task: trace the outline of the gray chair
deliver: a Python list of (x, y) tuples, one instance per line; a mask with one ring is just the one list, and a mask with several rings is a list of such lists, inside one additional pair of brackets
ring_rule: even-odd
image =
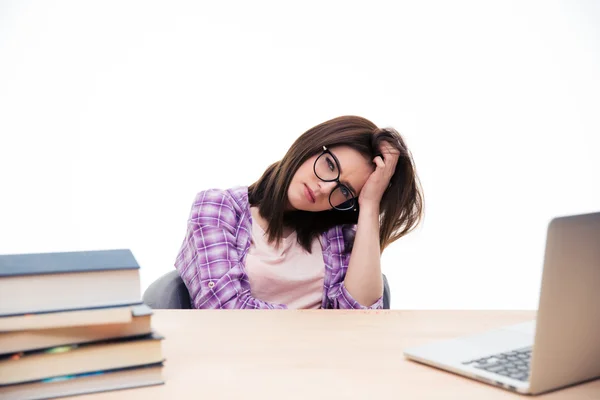
[[(179, 275), (178, 271), (174, 270), (167, 273), (152, 283), (146, 290), (143, 295), (143, 302), (154, 309), (192, 309), (189, 293), (183, 281)], [(390, 288), (386, 276), (383, 275), (384, 288), (383, 301), (383, 309), (390, 309)]]

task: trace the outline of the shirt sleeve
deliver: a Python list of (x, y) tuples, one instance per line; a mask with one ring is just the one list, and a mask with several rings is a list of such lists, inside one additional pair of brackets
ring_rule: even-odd
[(329, 295), (332, 306), (336, 309), (360, 309), (364, 310), (375, 309), (383, 309), (383, 296), (380, 297), (376, 302), (369, 306), (362, 306), (359, 302), (355, 300), (345, 287), (343, 281), (332, 286), (329, 291)]
[(383, 295), (372, 304), (368, 306), (363, 306), (355, 299), (351, 295), (344, 285), (344, 280), (349, 263), (355, 234), (356, 230), (356, 226), (347, 226), (340, 229), (335, 236), (330, 239), (331, 262), (334, 268), (339, 268), (340, 272), (337, 276), (340, 276), (339, 282), (335, 282), (329, 289), (327, 294), (331, 308), (338, 309), (359, 309), (363, 310), (376, 309), (383, 309)]
[(198, 193), (188, 221), (186, 236), (176, 259), (175, 266), (189, 291), (193, 307), (200, 309), (286, 309), (285, 305), (268, 303), (252, 297), (248, 281), (239, 257), (236, 238), (237, 222), (233, 198), (226, 192), (214, 189)]

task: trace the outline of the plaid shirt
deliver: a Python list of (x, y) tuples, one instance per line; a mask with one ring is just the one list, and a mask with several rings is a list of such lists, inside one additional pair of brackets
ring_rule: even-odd
[[(175, 266), (188, 289), (193, 307), (200, 309), (287, 309), (285, 304), (271, 304), (252, 297), (248, 277), (244, 266), (246, 257), (251, 245), (251, 232), (252, 222), (247, 187), (238, 187), (227, 190), (210, 189), (197, 194), (189, 216), (186, 235), (176, 259)], [(362, 306), (353, 298), (344, 286), (344, 280), (350, 258), (350, 250), (355, 232), (355, 225), (344, 225), (335, 227), (321, 235), (321, 240), (325, 269), (323, 295), (321, 308), (334, 309), (373, 309), (382, 308), (382, 297), (369, 307)]]

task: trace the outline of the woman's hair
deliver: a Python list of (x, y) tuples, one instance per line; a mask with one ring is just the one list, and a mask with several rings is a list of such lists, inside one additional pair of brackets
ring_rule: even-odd
[(285, 225), (296, 229), (298, 243), (309, 253), (314, 238), (335, 226), (349, 224), (357, 224), (360, 211), (356, 200), (356, 210), (342, 211), (332, 209), (319, 212), (311, 212), (298, 210), (286, 211), (288, 190), (292, 178), (301, 165), (308, 159), (321, 152), (324, 146), (331, 148), (343, 145), (349, 146), (371, 160), (379, 153), (379, 144), (384, 140), (389, 142), (400, 152), (395, 171), (390, 181), (391, 185), (383, 194), (380, 205), (380, 251), (411, 231), (419, 224), (423, 214), (423, 195), (412, 157), (400, 134), (392, 128), (379, 129), (375, 124), (365, 118), (354, 116), (343, 116), (322, 123), (308, 130), (295, 141), (281, 161), (276, 162), (268, 167), (259, 180), (249, 187), (249, 201), (252, 206), (257, 206), (260, 214), (268, 223), (267, 233), (269, 242), (275, 242), (279, 247)]

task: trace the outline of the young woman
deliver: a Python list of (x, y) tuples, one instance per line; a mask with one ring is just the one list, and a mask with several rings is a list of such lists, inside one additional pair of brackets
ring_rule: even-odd
[(213, 189), (200, 192), (194, 201), (188, 221), (186, 235), (175, 263), (176, 268), (188, 288), (193, 307), (200, 309), (270, 309), (299, 308), (369, 309), (382, 307), (383, 284), (380, 263), (381, 252), (390, 244), (411, 231), (419, 224), (422, 216), (423, 198), (412, 158), (401, 136), (392, 128), (380, 129), (366, 118), (345, 116), (326, 121), (310, 129), (299, 137), (281, 160), (269, 166), (260, 179), (248, 187), (237, 187), (225, 190)]

